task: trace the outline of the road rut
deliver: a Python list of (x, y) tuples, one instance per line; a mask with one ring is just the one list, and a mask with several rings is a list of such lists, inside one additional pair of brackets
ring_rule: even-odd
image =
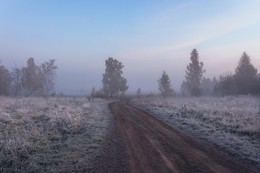
[(176, 173), (219, 173), (253, 173), (255, 172), (229, 159), (222, 153), (216, 150), (211, 146), (177, 130), (171, 126), (157, 119), (151, 115), (134, 107), (122, 102), (115, 102), (108, 105), (116, 117), (117, 122), (125, 143), (129, 161), (131, 173), (169, 173), (167, 172)]

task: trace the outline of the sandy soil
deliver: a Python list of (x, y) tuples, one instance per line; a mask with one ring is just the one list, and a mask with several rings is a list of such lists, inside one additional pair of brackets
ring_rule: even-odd
[(241, 165), (229, 159), (225, 154), (218, 151), (208, 144), (198, 140), (193, 137), (183, 133), (166, 124), (152, 116), (144, 112), (125, 103), (115, 102), (108, 105), (116, 117), (120, 133), (123, 135), (123, 140), (126, 146), (126, 150), (128, 155), (130, 172), (135, 173), (148, 173), (164, 173), (168, 172), (179, 173), (189, 173), (196, 172), (205, 173), (203, 172), (212, 173), (247, 173), (251, 172), (254, 173), (254, 171)]

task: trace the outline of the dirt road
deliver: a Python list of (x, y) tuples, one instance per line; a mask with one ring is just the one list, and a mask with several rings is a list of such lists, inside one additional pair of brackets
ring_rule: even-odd
[(119, 128), (123, 136), (130, 164), (130, 173), (164, 173), (168, 172), (177, 173), (222, 173), (255, 173), (252, 170), (230, 160), (222, 153), (214, 149), (210, 146), (198, 140), (175, 129), (150, 115), (125, 103), (115, 102), (109, 105), (110, 108), (116, 116)]

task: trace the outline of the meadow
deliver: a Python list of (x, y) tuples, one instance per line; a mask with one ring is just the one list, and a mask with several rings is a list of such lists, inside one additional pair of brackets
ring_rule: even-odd
[[(91, 101), (84, 97), (52, 97), (48, 98), (36, 97), (18, 98), (0, 97), (0, 172), (90, 172), (95, 169), (93, 163), (100, 157), (102, 157), (102, 147), (108, 135), (110, 127), (114, 120), (107, 106), (110, 101), (99, 99)], [(253, 165), (260, 170), (260, 99), (256, 97), (246, 96), (238, 97), (180, 97), (164, 99), (159, 97), (141, 98), (132, 99), (131, 103), (142, 109), (151, 113), (158, 118), (171, 125), (211, 144), (235, 158), (243, 161), (248, 164)]]
[(158, 118), (175, 127), (210, 143), (235, 158), (238, 158), (249, 165), (253, 165), (260, 169), (260, 99), (256, 97), (246, 96), (238, 96), (236, 97), (230, 96), (228, 97), (180, 97), (164, 99), (159, 97), (134, 99), (132, 103), (138, 107), (153, 114)]
[(90, 103), (87, 98), (80, 97), (76, 98), (70, 97), (36, 98), (18, 98), (0, 97), (0, 172), (77, 172), (87, 172), (93, 169), (92, 161), (96, 158), (101, 156), (101, 148), (103, 140), (106, 135), (108, 127), (111, 121), (111, 116), (108, 116), (107, 104), (105, 101), (97, 99)]

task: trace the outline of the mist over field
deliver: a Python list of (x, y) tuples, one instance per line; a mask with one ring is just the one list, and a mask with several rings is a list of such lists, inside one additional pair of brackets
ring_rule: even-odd
[(12, 0), (0, 2), (0, 25), (1, 29), (0, 38), (0, 62), (10, 70), (15, 67), (24, 67), (28, 58), (33, 57), (37, 65), (49, 59), (55, 59), (58, 67), (55, 85), (55, 91), (70, 95), (89, 95), (93, 86), (97, 89), (102, 88), (102, 75), (105, 70), (105, 60), (112, 57), (123, 63), (124, 67), (123, 71), (129, 85), (128, 93), (135, 93), (138, 88), (147, 93), (158, 93), (158, 80), (163, 70), (168, 73), (174, 89), (179, 92), (185, 76), (185, 68), (189, 62), (191, 50), (197, 49), (200, 59), (204, 64), (205, 72), (203, 76), (212, 78), (227, 73), (234, 73), (239, 60), (244, 51), (250, 56), (252, 64), (260, 70), (259, 32), (260, 26), (259, 1), (203, 1), (144, 1), (140, 2), (130, 1), (126, 2), (116, 1), (109, 2), (101, 1), (54, 2), (49, 0), (45, 1), (24, 1)]
[(0, 155), (0, 172), (7, 173), (34, 172), (53, 172), (130, 173), (147, 172), (151, 173), (178, 172), (184, 173), (199, 172), (255, 173), (260, 171), (260, 31), (260, 0), (220, 0), (216, 1), (200, 0), (188, 0), (184, 1), (172, 0), (147, 0), (137, 1), (104, 0), (88, 1), (84, 0), (70, 1), (37, 0), (0, 0)]

